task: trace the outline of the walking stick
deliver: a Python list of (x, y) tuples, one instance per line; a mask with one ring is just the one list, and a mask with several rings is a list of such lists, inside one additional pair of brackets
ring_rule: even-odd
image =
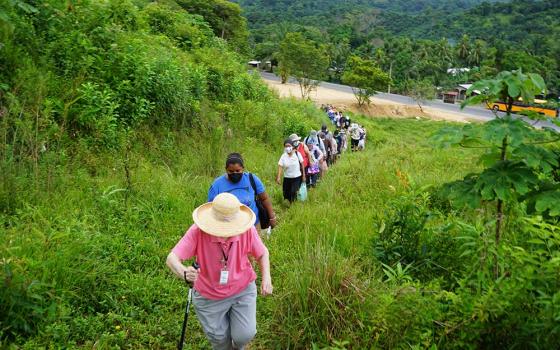
[[(184, 341), (186, 332), (186, 329), (189, 313), (192, 300), (192, 284), (187, 280), (186, 275), (186, 270), (184, 273), (184, 278), (186, 285), (187, 283), (188, 291), (187, 302), (186, 307), (185, 314), (182, 326), (182, 329), (180, 341), (178, 345), (178, 350), (183, 350)], [(196, 269), (199, 269), (199, 265), (195, 262), (191, 265)]]

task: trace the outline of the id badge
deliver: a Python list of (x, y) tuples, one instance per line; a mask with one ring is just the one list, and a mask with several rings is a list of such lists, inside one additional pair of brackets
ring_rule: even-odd
[(226, 285), (228, 281), (229, 273), (229, 271), (227, 270), (222, 270), (220, 276), (220, 282), (219, 280), (220, 285)]

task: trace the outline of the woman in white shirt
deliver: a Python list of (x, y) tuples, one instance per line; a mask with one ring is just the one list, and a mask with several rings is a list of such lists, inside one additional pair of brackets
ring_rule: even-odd
[(276, 181), (279, 185), (281, 183), (282, 173), (284, 174), (283, 181), (283, 193), (284, 199), (286, 199), (290, 202), (294, 202), (297, 196), (297, 193), (302, 183), (306, 181), (303, 163), (303, 159), (300, 153), (294, 148), (292, 140), (288, 139), (284, 141), (284, 151), (278, 163), (278, 172)]

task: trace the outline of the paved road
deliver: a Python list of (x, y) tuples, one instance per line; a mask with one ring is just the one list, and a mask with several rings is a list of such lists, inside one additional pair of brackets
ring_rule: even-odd
[[(468, 106), (463, 109), (460, 108), (460, 104), (453, 104), (445, 103), (439, 100), (433, 100), (422, 104), (435, 109), (462, 115), (467, 117), (481, 121), (487, 121), (495, 118), (495, 115), (489, 110), (485, 108), (477, 106)], [(412, 106), (417, 106), (416, 102), (410, 97), (401, 95), (384, 93), (377, 93), (375, 98)], [(322, 87), (342, 92), (353, 93), (350, 86), (325, 82), (320, 82)], [(560, 127), (548, 122), (538, 122), (534, 125), (539, 128), (545, 126), (560, 131)], [(267, 80), (280, 81), (280, 78), (271, 73), (261, 72), (262, 77)], [(529, 122), (535, 123), (522, 116), (517, 116), (523, 118)], [(297, 83), (294, 79), (290, 79), (290, 82)], [(504, 115), (500, 111), (498, 115)]]

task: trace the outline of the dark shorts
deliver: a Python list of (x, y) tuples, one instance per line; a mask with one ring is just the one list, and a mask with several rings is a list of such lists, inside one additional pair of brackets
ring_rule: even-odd
[(358, 147), (359, 143), (359, 140), (351, 139), (351, 146), (354, 147)]

